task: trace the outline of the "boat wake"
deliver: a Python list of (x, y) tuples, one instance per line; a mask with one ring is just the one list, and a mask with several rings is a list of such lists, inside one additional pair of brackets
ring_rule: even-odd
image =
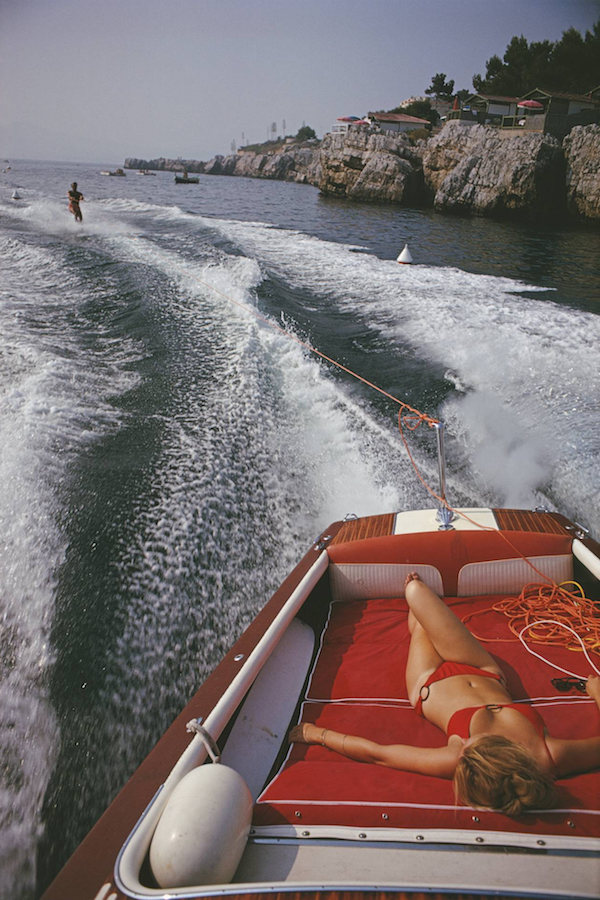
[[(600, 384), (597, 350), (600, 339), (600, 323), (596, 315), (562, 306), (535, 296), (541, 289), (511, 279), (471, 274), (458, 269), (420, 266), (404, 267), (363, 254), (357, 257), (352, 248), (286, 230), (223, 221), (218, 224), (224, 234), (271, 273), (359, 321), (380, 336), (390, 357), (412, 355), (441, 374), (451, 368), (455, 390), (440, 405), (437, 414), (447, 420), (451, 460), (456, 470), (450, 481), (462, 493), (475, 484), (479, 502), (529, 506), (543, 501), (553, 509), (557, 504), (595, 530), (600, 525), (597, 501), (600, 492), (595, 463), (600, 445), (595, 425)], [(590, 390), (582, 384), (590, 378)]]
[[(228, 220), (135, 199), (98, 199), (85, 206), (82, 229), (68, 216), (65, 203), (29, 196), (27, 206), (2, 208), (0, 336), (4, 352), (0, 373), (2, 461), (0, 596), (3, 630), (0, 739), (7, 750), (0, 802), (0, 865), (10, 885), (32, 883), (42, 816), (48, 828), (41, 854), (50, 869), (64, 859), (197, 684), (242, 630), (321, 527), (351, 512), (362, 515), (434, 505), (407, 458), (397, 432), (397, 407), (314, 355), (278, 329), (306, 341), (383, 389), (447, 422), (448, 500), (455, 505), (548, 505), (600, 532), (597, 415), (599, 318), (555, 303), (522, 282), (442, 267), (400, 266), (357, 248), (256, 221)], [(433, 436), (422, 428), (414, 441), (414, 456), (427, 482), (438, 489)], [(110, 765), (97, 751), (110, 745)], [(47, 811), (41, 807), (50, 783)]]

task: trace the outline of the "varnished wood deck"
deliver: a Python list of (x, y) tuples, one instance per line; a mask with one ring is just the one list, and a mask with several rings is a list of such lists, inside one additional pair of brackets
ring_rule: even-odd
[[(563, 523), (568, 521), (556, 513), (517, 509), (494, 509), (493, 512), (500, 530), (563, 534), (571, 533)], [(374, 515), (347, 521), (342, 524), (336, 536), (332, 539), (331, 544), (338, 544), (371, 537), (380, 537), (393, 534), (395, 519), (395, 514)]]
[(561, 522), (561, 517), (554, 513), (517, 509), (506, 509), (492, 509), (500, 530), (524, 531), (545, 533), (568, 534), (569, 532)]
[(348, 521), (343, 523), (340, 529), (331, 542), (332, 545), (372, 537), (380, 537), (393, 534), (395, 519), (395, 514), (384, 514), (386, 515), (370, 516)]

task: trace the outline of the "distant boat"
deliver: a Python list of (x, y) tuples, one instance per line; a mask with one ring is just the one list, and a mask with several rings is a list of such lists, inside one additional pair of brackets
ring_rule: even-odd
[(127, 175), (122, 168), (118, 168), (114, 171), (109, 171), (105, 170), (100, 172), (101, 175), (106, 176), (117, 176), (124, 177)]
[(185, 174), (182, 176), (175, 176), (174, 180), (176, 184), (199, 184), (199, 177), (190, 177)]
[(143, 169), (139, 170), (138, 174), (146, 176), (155, 176), (156, 174), (157, 173), (147, 170), (141, 170)]
[(12, 194), (12, 199), (14, 200), (18, 200), (22, 199), (21, 196), (17, 190), (14, 190)]

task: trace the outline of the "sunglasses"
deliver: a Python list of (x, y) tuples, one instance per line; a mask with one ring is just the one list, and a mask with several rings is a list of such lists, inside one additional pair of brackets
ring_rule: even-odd
[(567, 678), (556, 678), (551, 680), (552, 685), (560, 692), (566, 692), (575, 689), (582, 693), (586, 692), (586, 679), (574, 678), (565, 677)]

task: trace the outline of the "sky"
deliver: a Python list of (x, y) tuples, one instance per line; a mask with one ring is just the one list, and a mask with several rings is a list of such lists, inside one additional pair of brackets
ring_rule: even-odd
[(570, 26), (584, 34), (600, 17), (600, 0), (0, 0), (0, 157), (92, 162), (121, 165), (126, 157), (152, 158), (162, 156), (206, 160), (246, 143), (261, 142), (273, 136), (295, 133), (306, 123), (322, 138), (338, 117), (394, 108), (406, 98), (423, 94), (437, 71), (455, 80), (455, 89), (472, 89), (473, 74), (485, 74), (486, 62), (494, 53), (502, 56), (513, 34), (532, 40), (558, 40)]

